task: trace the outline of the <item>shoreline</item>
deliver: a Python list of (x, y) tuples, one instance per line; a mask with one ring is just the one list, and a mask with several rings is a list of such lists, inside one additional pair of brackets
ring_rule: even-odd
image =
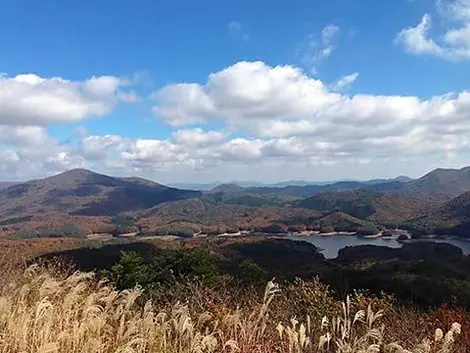
[[(367, 235), (356, 234), (358, 232), (349, 232), (343, 231), (337, 232), (321, 233), (318, 231), (308, 231), (284, 233), (267, 233), (248, 231), (241, 231), (234, 233), (223, 233), (210, 235), (203, 233), (198, 233), (193, 235), (194, 238), (215, 237), (227, 238), (232, 237), (255, 236), (264, 236), (280, 238), (287, 238), (292, 237), (296, 238), (323, 237), (355, 237), (373, 240), (379, 239), (388, 240), (394, 240), (402, 244), (424, 241), (451, 241), (453, 240), (469, 242), (470, 244), (470, 239), (452, 235), (441, 235), (435, 234), (414, 238), (407, 232), (403, 230), (396, 230), (391, 234), (386, 231), (375, 234)], [(110, 233), (96, 233), (87, 235), (85, 239), (99, 241), (108, 241), (114, 238), (128, 239), (132, 238), (145, 240), (152, 239), (161, 239), (170, 240), (185, 239), (180, 237), (170, 235), (140, 236), (136, 233), (132, 233), (122, 234), (117, 237), (113, 237)], [(405, 235), (408, 239), (400, 239), (400, 235)]]

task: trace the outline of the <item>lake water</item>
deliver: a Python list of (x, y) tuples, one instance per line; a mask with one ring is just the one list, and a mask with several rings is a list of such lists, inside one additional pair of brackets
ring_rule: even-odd
[[(401, 248), (403, 244), (394, 239), (375, 238), (371, 239), (362, 237), (336, 235), (334, 236), (312, 236), (302, 237), (290, 236), (286, 238), (297, 241), (306, 241), (320, 248), (322, 254), (328, 259), (337, 258), (339, 250), (349, 246), (369, 245), (382, 246), (393, 248)], [(448, 243), (458, 247), (462, 249), (465, 255), (470, 255), (470, 241), (454, 239), (427, 239), (425, 240), (415, 240), (425, 242), (430, 241)]]

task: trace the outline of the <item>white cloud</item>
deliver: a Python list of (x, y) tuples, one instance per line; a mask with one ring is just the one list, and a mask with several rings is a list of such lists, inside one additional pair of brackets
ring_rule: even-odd
[(395, 40), (395, 44), (403, 46), (406, 51), (412, 54), (419, 55), (430, 55), (440, 57), (447, 60), (466, 60), (470, 59), (470, 0), (437, 0), (437, 6), (442, 20), (451, 23), (445, 30), (443, 35), (433, 37), (429, 34), (432, 27), (432, 20), (430, 14), (425, 14), (422, 18), (421, 22), (415, 26), (409, 27), (400, 31)]
[(115, 135), (111, 135), (97, 136), (91, 135), (93, 136), (83, 136), (79, 148), (80, 155), (81, 155), (87, 160), (95, 160), (102, 161), (107, 159), (111, 157), (110, 154), (115, 153), (121, 152), (125, 150), (125, 141), (122, 137)]
[(82, 156), (76, 153), (72, 146), (60, 144), (49, 137), (46, 142), (36, 145), (20, 145), (9, 147), (3, 146), (0, 150), (0, 175), (2, 180), (23, 180), (47, 176), (72, 168), (81, 167), (85, 165), (85, 161)]
[[(423, 99), (415, 96), (399, 96), (360, 94), (344, 94), (335, 92), (321, 81), (306, 74), (300, 69), (290, 65), (270, 66), (262, 62), (240, 62), (223, 70), (209, 74), (206, 84), (186, 83), (169, 85), (152, 94), (156, 101), (154, 109), (160, 119), (180, 128), (167, 138), (132, 138), (116, 135), (93, 135), (83, 129), (74, 135), (73, 141), (60, 143), (48, 135), (44, 124), (15, 125), (0, 123), (0, 179), (21, 179), (43, 176), (73, 167), (85, 167), (111, 174), (136, 174), (165, 182), (188, 180), (280, 179), (305, 178), (309, 179), (362, 176), (385, 170), (392, 176), (411, 170), (425, 171), (437, 163), (446, 166), (447, 158), (464, 163), (470, 150), (470, 92), (466, 91)], [(98, 83), (91, 81), (87, 93), (94, 97), (111, 95), (116, 102), (118, 93), (112, 90), (113, 85), (105, 81)], [(48, 81), (33, 75), (20, 77), (21, 84), (38, 85)], [(358, 76), (350, 74), (338, 85), (344, 88)], [(396, 171), (392, 168), (400, 165), (402, 169)]]
[[(224, 122), (229, 126), (249, 132), (259, 137), (252, 139), (235, 139), (219, 145), (215, 144), (206, 149), (202, 148), (196, 156), (188, 149), (186, 155), (192, 158), (238, 159), (243, 157), (248, 161), (278, 158), (295, 158), (300, 160), (332, 163), (347, 158), (366, 160), (373, 158), (386, 158), (399, 155), (404, 156), (446, 152), (449, 148), (458, 151), (467, 150), (469, 146), (468, 133), (470, 129), (470, 93), (449, 94), (425, 100), (412, 96), (383, 96), (358, 94), (351, 97), (330, 91), (322, 82), (306, 75), (300, 69), (290, 66), (271, 67), (261, 62), (242, 62), (210, 75), (206, 85), (190, 84), (168, 86), (162, 89), (165, 94), (156, 94), (160, 99), (154, 110), (169, 123), (178, 126), (198, 122), (202, 124), (216, 120)], [(353, 74), (338, 85), (344, 87), (358, 76)], [(195, 137), (175, 141), (185, 146)], [(196, 128), (191, 134), (205, 136), (202, 130)]]
[(93, 77), (85, 81), (70, 81), (59, 77), (45, 78), (32, 74), (25, 74), (12, 77), (0, 76), (0, 125), (28, 125), (43, 126), (53, 123), (63, 123), (83, 120), (90, 117), (105, 115), (111, 111), (117, 102), (116, 96), (121, 83), (119, 78), (112, 76)]
[(332, 23), (323, 27), (321, 34), (319, 39), (317, 35), (312, 34), (308, 36), (304, 42), (298, 49), (298, 53), (300, 57), (302, 64), (308, 68), (313, 74), (316, 74), (318, 65), (325, 60), (330, 57), (336, 46), (336, 41), (341, 29)]
[(173, 138), (176, 142), (181, 143), (188, 146), (193, 146), (195, 147), (212, 145), (217, 143), (221, 141), (226, 137), (226, 133), (215, 131), (211, 131), (205, 132), (200, 128), (194, 128), (196, 129), (180, 130), (173, 134)]
[(428, 33), (431, 26), (431, 16), (427, 14), (423, 16), (421, 22), (417, 26), (404, 29), (399, 33), (396, 39), (396, 44), (403, 44), (406, 50), (411, 53), (416, 54), (425, 54), (442, 55), (442, 48), (437, 45), (432, 39), (428, 38)]
[(133, 91), (128, 91), (130, 92), (119, 92), (117, 95), (118, 99), (124, 102), (129, 103), (137, 103), (142, 101), (142, 99), (137, 92)]
[(470, 21), (470, 0), (436, 0), (437, 9), (441, 16), (445, 19), (459, 21)]
[(181, 145), (174, 144), (165, 140), (164, 141), (152, 139), (138, 139), (134, 141), (129, 141), (128, 149), (121, 154), (122, 158), (129, 163), (141, 166), (145, 166), (154, 168), (168, 164), (172, 164), (189, 163), (191, 160), (187, 152), (183, 149)]
[(339, 27), (335, 25), (330, 24), (326, 26), (325, 26), (322, 31), (322, 42), (328, 45), (330, 45), (338, 34), (340, 30), (340, 28)]
[(338, 80), (333, 86), (333, 90), (336, 91), (340, 91), (347, 88), (353, 84), (359, 76), (359, 73), (357, 72), (350, 74), (343, 77)]
[(240, 40), (247, 41), (250, 39), (250, 36), (245, 32), (243, 27), (241, 23), (236, 21), (230, 21), (227, 27), (229, 33), (232, 38)]
[(157, 105), (153, 107), (153, 112), (158, 115), (164, 117), (166, 121), (175, 126), (184, 125), (191, 123), (198, 123), (203, 122), (208, 115), (214, 110), (209, 99), (206, 94), (198, 84), (190, 84), (182, 83), (166, 86), (153, 94), (152, 98), (157, 101)]
[(253, 121), (287, 118), (295, 119), (313, 114), (323, 107), (333, 103), (341, 98), (338, 94), (331, 93), (321, 81), (312, 79), (307, 76), (298, 68), (291, 66), (282, 66), (270, 67), (262, 62), (240, 62), (219, 72), (211, 74), (205, 86), (190, 83), (170, 85), (163, 88), (153, 95), (158, 100), (153, 111), (171, 125), (178, 126), (203, 122), (215, 119), (230, 120), (230, 123), (236, 126), (250, 125)]
[(38, 145), (46, 143), (49, 141), (49, 138), (46, 131), (43, 127), (35, 126), (17, 126), (19, 127), (4, 125), (0, 125), (0, 142), (5, 144), (18, 145)]

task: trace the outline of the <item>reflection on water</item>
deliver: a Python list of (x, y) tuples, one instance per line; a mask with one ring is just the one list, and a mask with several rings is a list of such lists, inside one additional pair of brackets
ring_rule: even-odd
[[(303, 237), (289, 236), (288, 239), (299, 241), (306, 241), (320, 248), (322, 253), (326, 258), (331, 259), (336, 258), (340, 249), (350, 246), (367, 245), (384, 246), (392, 248), (401, 248), (403, 244), (394, 239), (375, 238), (371, 239), (362, 237), (352, 236), (345, 236), (337, 235), (335, 236), (313, 236)], [(441, 239), (431, 239), (427, 240), (416, 240), (419, 241), (431, 241), (435, 242), (448, 243), (461, 248), (466, 255), (470, 255), (470, 242), (465, 240), (451, 239), (447, 240)]]

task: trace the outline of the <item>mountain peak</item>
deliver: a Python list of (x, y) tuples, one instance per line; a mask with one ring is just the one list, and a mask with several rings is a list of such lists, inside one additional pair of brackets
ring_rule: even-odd
[(230, 183), (226, 184), (221, 184), (212, 189), (211, 192), (240, 192), (246, 190), (243, 187), (235, 183)]
[(87, 175), (98, 174), (90, 170), (83, 168), (76, 168), (74, 169), (68, 170), (64, 172), (57, 174), (56, 176), (63, 175), (76, 176)]
[(0, 213), (3, 217), (11, 215), (17, 216), (54, 212), (92, 216), (113, 215), (120, 212), (131, 211), (151, 207), (163, 202), (198, 196), (200, 193), (195, 191), (174, 189), (139, 178), (117, 178), (96, 173), (87, 169), (77, 168), (43, 179), (36, 180), (5, 189), (0, 192)]

